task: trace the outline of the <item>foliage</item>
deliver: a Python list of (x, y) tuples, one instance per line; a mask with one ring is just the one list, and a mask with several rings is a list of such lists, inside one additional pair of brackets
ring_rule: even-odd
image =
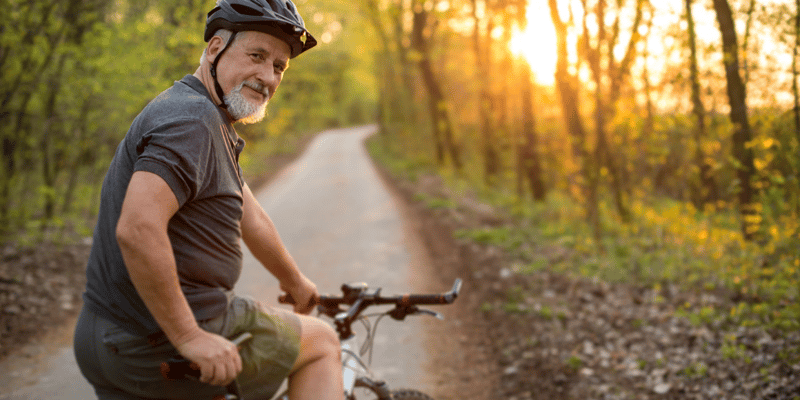
[[(96, 210), (101, 181), (114, 150), (133, 119), (153, 97), (187, 74), (194, 73), (204, 46), (202, 35), (207, 11), (214, 7), (214, 0), (166, 1), (131, 1), (71, 0), (59, 2), (40, 0), (9, 0), (1, 7), (6, 22), (0, 30), (0, 84), (3, 93), (0, 108), (0, 140), (4, 146), (0, 174), (0, 235), (3, 240), (37, 240), (65, 229), (87, 233)], [(321, 40), (317, 48), (292, 61), (281, 88), (271, 102), (268, 121), (261, 124), (237, 128), (249, 146), (260, 154), (270, 150), (282, 152), (297, 144), (297, 139), (325, 127), (372, 121), (375, 98), (371, 75), (370, 42), (346, 32), (358, 32), (364, 23), (355, 18), (346, 26), (339, 22), (355, 12), (353, 5), (330, 2), (295, 1), (307, 20), (307, 27)], [(258, 167), (252, 156), (244, 163)], [(362, 51), (353, 51), (353, 43)]]
[[(624, 280), (658, 288), (676, 282), (691, 290), (719, 290), (728, 292), (735, 305), (725, 309), (692, 305), (681, 312), (699, 324), (717, 320), (795, 330), (800, 324), (798, 293), (800, 285), (800, 134), (792, 108), (791, 61), (782, 57), (796, 47), (794, 19), (798, 12), (791, 4), (765, 3), (751, 9), (748, 2), (732, 1), (742, 62), (739, 68), (747, 86), (747, 117), (752, 137), (745, 143), (735, 143), (741, 124), (731, 122), (722, 38), (711, 2), (693, 2), (696, 23), (699, 97), (705, 112), (703, 137), (697, 138), (698, 117), (692, 110), (685, 3), (615, 2), (556, 0), (547, 3), (558, 8), (565, 31), (565, 74), (551, 86), (536, 76), (531, 106), (525, 106), (521, 71), (551, 58), (537, 50), (525, 61), (510, 52), (507, 32), (526, 26), (525, 7), (535, 7), (532, 2), (453, 1), (445, 4), (421, 0), (411, 3), (436, 15), (438, 21), (425, 36), (439, 84), (445, 89), (444, 107), (451, 111), (461, 168), (439, 161), (429, 112), (402, 113), (397, 104), (425, 104), (421, 69), (379, 68), (380, 81), (415, 83), (420, 91), (395, 91), (382, 97), (398, 114), (382, 114), (383, 136), (370, 149), (403, 176), (415, 179), (432, 172), (440, 176), (455, 193), (476, 193), (483, 201), (497, 206), (516, 217), (513, 224), (457, 232), (460, 238), (500, 247), (527, 261), (517, 272), (547, 270), (591, 276), (611, 281)], [(416, 14), (401, 1), (365, 2), (365, 9), (384, 11), (377, 25), (390, 35), (382, 57), (400, 60), (413, 48), (411, 23), (395, 23), (398, 12), (408, 22)], [(532, 201), (521, 166), (535, 153), (548, 194), (544, 200)], [(697, 202), (692, 188), (701, 181), (700, 166), (708, 166), (707, 201)], [(529, 124), (533, 123), (537, 148), (526, 153), (520, 148)], [(753, 153), (753, 173), (743, 182), (741, 150)], [(455, 208), (451, 198), (422, 198), (429, 206)], [(741, 204), (739, 195), (748, 185), (754, 189), (750, 204)], [(540, 28), (536, 40), (556, 40)], [(639, 23), (636, 37), (624, 33)], [(573, 90), (574, 104), (563, 100)], [(523, 44), (540, 50), (536, 42)], [(570, 89), (561, 91), (560, 80)], [(486, 126), (495, 130), (487, 137)]]

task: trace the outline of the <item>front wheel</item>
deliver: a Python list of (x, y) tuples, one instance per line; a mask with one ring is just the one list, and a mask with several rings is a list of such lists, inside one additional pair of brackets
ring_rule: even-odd
[(410, 389), (400, 389), (392, 391), (392, 400), (433, 400), (433, 398), (424, 393), (416, 390)]
[[(391, 391), (389, 399), (392, 400), (434, 400), (433, 398), (419, 391), (411, 389), (400, 389)], [(370, 389), (363, 388), (359, 388), (347, 399), (354, 400), (379, 400), (382, 398), (376, 392)]]

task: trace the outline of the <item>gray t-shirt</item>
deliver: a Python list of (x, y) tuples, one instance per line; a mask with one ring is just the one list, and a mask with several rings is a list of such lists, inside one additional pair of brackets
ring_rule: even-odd
[(181, 287), (198, 321), (218, 317), (225, 310), (227, 301), (226, 291), (230, 291), (240, 275), (242, 255), (240, 245), (243, 204), (242, 190), (243, 184), (238, 158), (245, 142), (239, 138), (226, 114), (214, 104), (202, 83), (195, 76), (187, 75), (149, 103), (137, 117), (117, 149), (103, 183), (100, 208), (87, 267), (87, 286), (84, 296), (85, 305), (103, 317), (116, 322), (130, 332), (145, 335), (159, 332), (159, 328), (132, 284), (115, 237), (116, 228), (125, 194), (132, 175), (136, 171), (146, 171), (157, 174), (170, 186), (181, 207), (169, 222), (168, 233), (174, 253)]

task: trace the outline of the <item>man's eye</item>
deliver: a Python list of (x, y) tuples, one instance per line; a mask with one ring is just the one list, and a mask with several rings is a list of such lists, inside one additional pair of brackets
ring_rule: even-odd
[(285, 71), (286, 67), (282, 65), (278, 64), (277, 63), (274, 67), (277, 72), (282, 73)]
[(251, 58), (252, 58), (257, 61), (262, 61), (266, 58), (261, 54), (253, 53), (255, 54), (251, 54)]

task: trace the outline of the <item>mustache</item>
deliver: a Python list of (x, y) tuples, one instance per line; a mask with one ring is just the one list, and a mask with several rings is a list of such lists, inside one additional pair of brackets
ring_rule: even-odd
[(267, 88), (266, 90), (265, 86), (253, 81), (245, 81), (240, 85), (240, 89), (242, 86), (246, 86), (252, 89), (265, 96), (265, 98), (269, 98), (269, 94)]

